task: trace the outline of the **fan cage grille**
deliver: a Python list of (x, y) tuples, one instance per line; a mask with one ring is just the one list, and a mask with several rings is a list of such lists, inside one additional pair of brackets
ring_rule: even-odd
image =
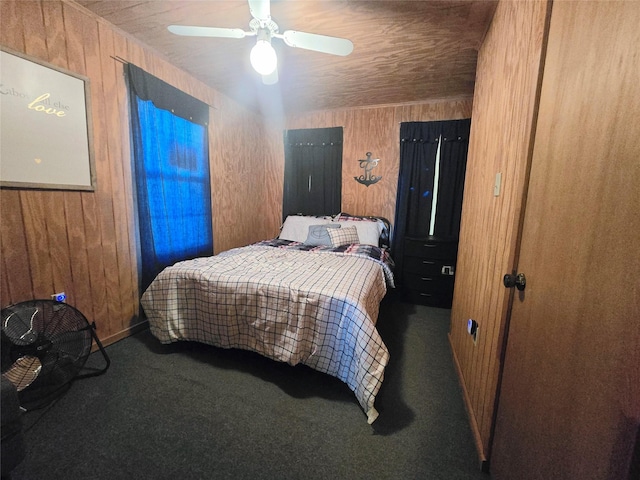
[(91, 326), (82, 313), (68, 304), (50, 300), (34, 300), (13, 305), (2, 310), (2, 374), (16, 385), (22, 407), (28, 410), (39, 408), (47, 404), (65, 390), (83, 368), (90, 354), (93, 340)]

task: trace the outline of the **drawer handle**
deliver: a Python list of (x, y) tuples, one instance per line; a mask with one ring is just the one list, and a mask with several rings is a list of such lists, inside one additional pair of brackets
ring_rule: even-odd
[(421, 277), (421, 280), (424, 281), (430, 281), (433, 279), (429, 277)]
[(420, 296), (431, 297), (432, 295), (433, 294), (424, 293), (420, 293)]
[(430, 243), (424, 243), (426, 244), (422, 245), (424, 247), (431, 248), (435, 248), (439, 245), (434, 245)]

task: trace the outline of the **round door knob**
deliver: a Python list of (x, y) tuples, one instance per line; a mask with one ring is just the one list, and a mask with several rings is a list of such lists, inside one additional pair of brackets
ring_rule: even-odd
[(506, 288), (511, 288), (515, 287), (516, 283), (515, 275), (509, 274), (505, 274), (503, 278), (503, 283)]
[(503, 283), (506, 288), (511, 288), (516, 287), (519, 291), (523, 291), (526, 286), (526, 276), (522, 273), (516, 274), (518, 275), (508, 274), (504, 275), (503, 279)]

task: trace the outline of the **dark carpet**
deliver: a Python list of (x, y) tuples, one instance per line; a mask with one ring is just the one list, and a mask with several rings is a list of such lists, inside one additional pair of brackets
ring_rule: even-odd
[[(187, 342), (163, 346), (146, 330), (106, 348), (113, 364), (105, 375), (75, 381), (66, 394), (47, 407), (24, 415), (28, 452), (25, 460), (13, 471), (12, 480), (91, 479), (489, 479), (481, 473), (448, 343), (449, 310), (417, 306), (401, 302), (395, 292), (388, 294), (381, 306), (378, 328), (392, 356), (376, 404), (381, 417), (371, 426), (349, 388), (338, 380), (303, 366), (290, 367), (244, 351), (223, 349)], [(89, 358), (88, 366), (100, 367), (103, 360), (98, 352)]]

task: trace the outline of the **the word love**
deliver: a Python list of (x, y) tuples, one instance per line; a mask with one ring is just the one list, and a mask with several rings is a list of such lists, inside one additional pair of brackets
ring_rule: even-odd
[(59, 117), (64, 117), (67, 113), (63, 110), (70, 108), (67, 106), (65, 106), (58, 102), (52, 107), (48, 106), (49, 100), (46, 100), (50, 97), (50, 93), (44, 93), (31, 102), (28, 106), (28, 109), (30, 109), (47, 114), (52, 115)]

